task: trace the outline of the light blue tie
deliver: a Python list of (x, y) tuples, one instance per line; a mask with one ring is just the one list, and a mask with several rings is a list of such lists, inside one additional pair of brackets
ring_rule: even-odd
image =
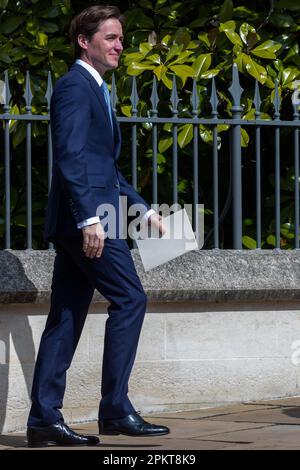
[(109, 91), (107, 85), (105, 81), (104, 80), (102, 84), (105, 100), (107, 105), (110, 121), (112, 130), (113, 132), (113, 128), (112, 111), (110, 97)]

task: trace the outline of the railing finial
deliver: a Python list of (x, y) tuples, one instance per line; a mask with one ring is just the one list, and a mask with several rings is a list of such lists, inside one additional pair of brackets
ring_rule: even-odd
[(137, 106), (139, 101), (139, 97), (137, 91), (136, 77), (134, 76), (133, 75), (132, 84), (132, 90), (130, 99), (132, 106), (132, 113), (135, 117), (137, 114)]
[(280, 119), (280, 111), (281, 99), (279, 94), (279, 90), (278, 83), (279, 85), (278, 79), (275, 79), (275, 85), (274, 98), (273, 102), (275, 111), (274, 114), (275, 121)]
[(213, 76), (212, 81), (211, 94), (210, 101), (212, 108), (212, 113), (211, 113), (213, 118), (216, 118), (218, 114), (217, 108), (219, 103), (217, 94), (216, 90), (215, 79)]
[(115, 79), (115, 75), (113, 72), (112, 77), (112, 82), (110, 96), (112, 107), (115, 114), (116, 112), (116, 106), (118, 102), (117, 90), (116, 87)]
[(238, 68), (236, 63), (234, 63), (232, 69), (232, 83), (229, 89), (228, 89), (233, 99), (233, 108), (235, 108), (239, 109), (240, 107), (240, 102), (241, 96), (243, 92), (243, 88), (240, 85)]
[(255, 107), (255, 116), (258, 118), (260, 115), (260, 110), (262, 101), (261, 100), (260, 94), (258, 81), (256, 79), (255, 84), (255, 90), (253, 102)]
[(31, 89), (30, 82), (30, 75), (28, 70), (26, 73), (26, 77), (25, 92), (23, 96), (25, 100), (27, 114), (31, 112), (31, 104), (33, 96)]
[(178, 113), (178, 105), (180, 100), (179, 99), (177, 89), (176, 81), (176, 77), (177, 76), (173, 75), (173, 80), (171, 96), (172, 112), (172, 114), (176, 116)]
[(153, 77), (152, 91), (150, 99), (152, 106), (152, 107), (151, 111), (152, 115), (157, 115), (158, 111), (157, 106), (158, 108), (159, 99), (157, 91), (157, 82), (155, 74)]

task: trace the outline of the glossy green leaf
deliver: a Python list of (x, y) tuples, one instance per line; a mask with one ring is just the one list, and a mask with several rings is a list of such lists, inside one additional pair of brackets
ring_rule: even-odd
[(154, 72), (158, 80), (160, 81), (162, 77), (162, 75), (166, 73), (167, 69), (165, 65), (161, 64), (160, 66), (154, 68)]
[(172, 86), (173, 86), (172, 80), (168, 77), (167, 70), (167, 69), (162, 73), (161, 78), (161, 79), (165, 86), (170, 90), (172, 90)]
[(235, 59), (235, 63), (237, 64), (239, 72), (244, 73), (246, 70), (246, 64), (248, 61), (249, 60), (249, 56), (246, 54), (242, 52), (239, 52), (236, 57)]
[(166, 158), (163, 154), (162, 156), (162, 153), (158, 152), (157, 155), (157, 163), (160, 165), (166, 162)]
[(43, 55), (30, 53), (29, 55), (28, 53), (28, 58), (30, 65), (34, 66), (44, 61), (44, 57)]
[(25, 83), (25, 78), (24, 74), (20, 71), (16, 74), (16, 79), (18, 84), (22, 84), (21, 85)]
[(180, 126), (180, 130), (178, 134), (178, 143), (181, 149), (182, 148), (183, 148), (191, 142), (193, 138), (193, 128), (192, 124), (184, 124), (181, 128)]
[(139, 75), (145, 71), (146, 70), (154, 70), (155, 66), (150, 64), (146, 64), (145, 62), (141, 63), (133, 62), (128, 66), (127, 71), (127, 73), (130, 75)]
[[(14, 132), (17, 126), (19, 121), (11, 119), (9, 123), (10, 132)], [(18, 106), (19, 105), (14, 104), (11, 108), (10, 113), (14, 115), (16, 115), (20, 114), (20, 110)]]
[(131, 113), (132, 106), (130, 105), (121, 105), (121, 110), (122, 114), (126, 116), (127, 117), (131, 117), (132, 114)]
[(280, 44), (275, 42), (272, 40), (268, 40), (258, 46), (254, 49), (252, 49), (251, 53), (259, 57), (270, 59), (276, 59), (276, 52), (281, 48)]
[(242, 237), (242, 242), (245, 247), (249, 249), (255, 249), (257, 248), (257, 244), (256, 240), (255, 240), (249, 236), (246, 235)]
[(61, 37), (58, 38), (54, 37), (56, 38), (51, 38), (48, 42), (48, 49), (54, 52), (55, 51), (62, 51), (65, 53), (66, 53), (69, 46), (66, 42), (65, 38)]
[(163, 125), (163, 130), (170, 133), (171, 132), (172, 132), (173, 127), (172, 123), (169, 122), (168, 124), (168, 122)]
[(209, 68), (211, 64), (211, 53), (207, 53), (209, 54), (201, 54), (197, 57), (192, 66), (192, 67), (195, 71), (195, 78), (198, 80), (202, 73), (206, 72)]
[(222, 23), (220, 23), (219, 30), (221, 32), (230, 31), (228, 30), (234, 31), (236, 27), (236, 22), (232, 20), (233, 21), (229, 21)]
[(124, 55), (124, 63), (125, 65), (129, 65), (133, 62), (138, 62), (142, 61), (144, 56), (140, 53), (138, 52), (134, 52), (136, 53), (131, 53)]
[(190, 50), (191, 50), (195, 49), (199, 47), (199, 41), (195, 40), (196, 41), (190, 41), (190, 43), (189, 43), (187, 48)]
[(282, 75), (282, 84), (284, 87), (290, 85), (293, 89), (293, 85), (292, 82), (297, 78), (300, 76), (300, 70), (289, 68), (287, 68), (283, 70)]
[(272, 246), (275, 247), (276, 245), (276, 238), (275, 236), (271, 234), (271, 236), (270, 234), (267, 238), (267, 243)]
[(278, 59), (273, 61), (273, 65), (276, 69), (277, 70), (277, 74), (275, 71), (276, 75), (276, 78), (280, 78), (278, 76), (278, 72), (282, 72), (284, 68), (283, 64), (281, 60)]
[(170, 41), (171, 41), (171, 36), (172, 35), (168, 34), (162, 38), (161, 43), (167, 46), (168, 46)]
[(245, 45), (246, 44), (247, 46), (248, 42), (248, 37), (249, 33), (252, 33), (256, 35), (257, 38), (257, 36), (255, 28), (247, 23), (243, 23), (240, 27), (239, 32), (241, 38)]
[(152, 55), (147, 55), (147, 62), (149, 62), (155, 64), (161, 64), (161, 59), (159, 55), (160, 54), (150, 54)]
[(242, 46), (243, 44), (239, 35), (235, 32), (231, 30), (226, 30), (224, 31), (226, 35), (231, 42), (236, 45)]
[(162, 135), (164, 136), (160, 136), (159, 140), (158, 147), (160, 153), (164, 153), (167, 149), (171, 147), (173, 143), (173, 136), (171, 135)]
[(208, 70), (200, 75), (200, 78), (203, 79), (210, 79), (214, 77), (219, 74), (220, 70), (221, 69), (212, 69)]
[(59, 31), (59, 25), (53, 22), (44, 21), (42, 22), (41, 22), (39, 27), (41, 31), (45, 32), (46, 33), (54, 33), (58, 31)]
[(60, 59), (52, 58), (51, 62), (50, 60), (52, 70), (60, 76), (67, 72), (68, 71), (68, 67), (64, 60)]
[(233, 13), (233, 4), (232, 0), (225, 0), (221, 8), (219, 18), (220, 16), (220, 21), (223, 23), (227, 21), (232, 19)]
[(149, 43), (141, 43), (139, 46), (139, 50), (143, 57), (145, 57), (153, 48), (153, 46)]
[(172, 45), (169, 50), (166, 57), (166, 62), (168, 62), (174, 57), (180, 53), (182, 49), (182, 45), (180, 46), (176, 44), (174, 45)]
[(245, 129), (243, 128), (241, 128), (241, 147), (247, 147), (249, 143), (250, 139), (249, 135)]
[(179, 193), (181, 192), (185, 192), (186, 190), (189, 186), (189, 182), (186, 180), (180, 179), (182, 180), (178, 183), (177, 188)]
[(26, 25), (26, 29), (30, 34), (34, 36), (38, 33), (39, 29), (39, 21), (36, 19), (38, 18), (31, 18), (27, 20)]
[(0, 49), (0, 62), (5, 62), (3, 63), (10, 64), (12, 62), (10, 57), (9, 56), (6, 52), (2, 52)]
[(211, 128), (207, 126), (200, 124), (199, 129), (200, 136), (202, 140), (206, 143), (211, 144), (213, 141), (213, 133)]
[(266, 69), (262, 66), (260, 65), (249, 56), (248, 57), (245, 53), (243, 61), (245, 63), (245, 67), (249, 74), (256, 78), (260, 83), (264, 84), (267, 78), (267, 73)]
[(183, 83), (183, 85), (188, 77), (193, 77), (195, 74), (195, 70), (191, 67), (187, 65), (174, 65), (169, 67), (174, 73), (182, 79)]
[(190, 62), (194, 60), (190, 58), (191, 54), (193, 54), (193, 52), (191, 51), (186, 51), (188, 50), (181, 52), (180, 52), (177, 58), (171, 62), (169, 63), (169, 67), (170, 65), (181, 64), (185, 64), (186, 62)]
[(208, 36), (208, 35), (209, 34), (205, 33), (202, 32), (198, 34), (198, 39), (202, 42), (209, 48), (210, 48), (210, 42)]
[(247, 112), (248, 113), (243, 114), (242, 119), (247, 120), (254, 120), (255, 118), (255, 110), (253, 107), (252, 109)]
[(48, 41), (48, 36), (44, 33), (39, 31), (37, 34), (36, 39), (37, 44), (41, 47), (45, 47), (47, 45)]
[[(268, 64), (267, 66), (266, 64), (266, 68), (268, 75), (268, 76), (272, 77), (275, 81), (276, 78), (278, 78), (278, 74), (277, 71), (274, 70), (274, 68), (272, 68), (272, 66)], [(275, 61), (273, 63), (275, 66)]]
[(5, 34), (9, 34), (15, 31), (21, 24), (25, 22), (26, 18), (22, 16), (12, 16), (5, 19), (0, 24), (0, 33)]
[(280, 231), (283, 236), (291, 239), (294, 238), (295, 234), (294, 233), (294, 225), (290, 223), (285, 223), (280, 226)]
[(218, 134), (219, 133), (226, 131), (230, 128), (230, 126), (226, 124), (221, 124), (217, 125)]
[(296, 43), (291, 47), (290, 47), (286, 56), (285, 58), (284, 56), (283, 62), (288, 62), (286, 63), (292, 62), (299, 66), (300, 66), (299, 47), (300, 46)]

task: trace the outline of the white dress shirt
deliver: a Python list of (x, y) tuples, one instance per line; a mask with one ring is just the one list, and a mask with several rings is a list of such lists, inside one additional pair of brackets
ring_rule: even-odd
[[(102, 86), (103, 80), (98, 71), (93, 67), (91, 65), (80, 59), (77, 59), (75, 63), (78, 64), (83, 67), (91, 74), (98, 84), (100, 86)], [(77, 224), (78, 229), (82, 229), (82, 228), (99, 222), (99, 217), (95, 216), (82, 221), (78, 223)], [(152, 209), (151, 209), (145, 213), (141, 220), (141, 223), (145, 223), (148, 220), (151, 215), (155, 213), (156, 212)]]

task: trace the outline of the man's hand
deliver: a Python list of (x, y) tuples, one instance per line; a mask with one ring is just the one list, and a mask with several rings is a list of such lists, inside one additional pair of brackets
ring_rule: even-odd
[(83, 228), (82, 227), (83, 239), (83, 250), (86, 256), (92, 259), (95, 257), (99, 258), (101, 256), (104, 245), (105, 234), (102, 226), (100, 222), (95, 224), (89, 225)]
[(148, 219), (148, 224), (156, 230), (161, 234), (163, 235), (166, 233), (166, 229), (163, 222), (163, 218), (160, 214), (156, 213), (155, 213), (151, 215), (150, 216)]

